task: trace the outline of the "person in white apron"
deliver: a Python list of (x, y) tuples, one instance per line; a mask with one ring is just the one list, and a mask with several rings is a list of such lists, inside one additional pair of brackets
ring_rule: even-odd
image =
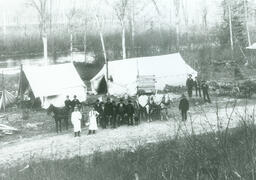
[(94, 106), (91, 110), (90, 112), (89, 110), (89, 134), (88, 132), (89, 136), (91, 134), (95, 134), (96, 132), (97, 129), (98, 131), (97, 122), (97, 116), (100, 114), (95, 110)]
[(74, 129), (74, 133), (75, 137), (80, 136), (81, 128), (81, 123), (82, 115), (79, 111), (77, 106), (74, 107), (74, 112), (72, 112), (71, 117), (71, 121), (73, 125)]

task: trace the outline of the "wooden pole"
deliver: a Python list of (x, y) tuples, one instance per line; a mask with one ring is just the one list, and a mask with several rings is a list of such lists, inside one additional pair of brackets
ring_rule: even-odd
[(23, 80), (22, 76), (23, 70), (23, 66), (21, 63), (20, 68), (19, 83), (19, 89), (18, 96), (20, 96), (22, 102), (24, 99), (23, 94), (22, 89), (23, 91)]
[(2, 70), (2, 80), (3, 88), (2, 95), (3, 103), (2, 101), (3, 105), (3, 107), (4, 113), (6, 110), (6, 106), (5, 102), (6, 104), (5, 98), (6, 100), (5, 93), (5, 82), (4, 77), (4, 73)]
[(105, 79), (106, 77), (107, 89), (107, 95), (108, 93), (108, 87), (109, 75), (108, 66), (108, 62), (107, 55), (105, 47), (104, 39), (101, 27), (101, 24), (97, 15), (95, 16), (98, 27), (99, 32), (100, 36), (100, 38), (102, 46), (104, 58), (106, 67), (106, 75)]

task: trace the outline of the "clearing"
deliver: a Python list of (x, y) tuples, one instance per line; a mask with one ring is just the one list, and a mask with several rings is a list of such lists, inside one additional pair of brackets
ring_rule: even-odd
[(197, 134), (211, 132), (220, 129), (225, 129), (228, 125), (229, 129), (238, 126), (241, 121), (241, 117), (246, 117), (245, 114), (253, 114), (255, 106), (251, 104), (246, 106), (238, 106), (232, 107), (232, 104), (229, 104), (229, 107), (223, 107), (217, 110), (219, 119), (217, 121), (216, 108), (203, 108), (200, 106), (194, 106), (189, 113), (189, 120), (186, 122), (180, 122), (180, 118), (177, 113), (167, 121), (155, 121), (150, 123), (144, 122), (137, 126), (124, 126), (114, 129), (99, 130), (96, 135), (87, 135), (87, 128), (82, 129), (82, 134), (80, 138), (74, 138), (71, 129), (60, 134), (53, 133), (48, 133), (7, 141), (0, 142), (0, 166), (9, 167), (19, 164), (28, 163), (35, 160), (39, 160), (43, 158), (50, 159), (57, 159), (70, 158), (76, 156), (82, 156), (91, 154), (96, 151), (106, 151), (119, 148), (126, 149), (132, 149), (139, 145), (155, 142), (168, 137), (173, 137), (178, 134), (181, 136), (187, 135), (193, 133)]

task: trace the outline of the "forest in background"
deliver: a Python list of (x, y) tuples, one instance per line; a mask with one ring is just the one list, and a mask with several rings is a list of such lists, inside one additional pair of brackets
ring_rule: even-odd
[[(113, 60), (125, 58), (159, 55), (176, 52), (180, 52), (185, 60), (194, 68), (206, 76), (210, 76), (211, 72), (217, 71), (225, 66), (230, 66), (231, 72), (236, 67), (244, 68), (244, 64), (253, 67), (253, 60), (252, 51), (246, 50), (246, 47), (251, 45), (255, 40), (256, 7), (253, 1), (245, 0), (237, 0), (233, 1), (225, 0), (221, 0), (218, 6), (219, 18), (215, 23), (209, 22), (212, 17), (206, 4), (200, 4), (200, 17), (198, 17), (199, 22), (191, 22), (192, 17), (189, 16), (189, 8), (186, 0), (168, 0), (168, 6), (164, 8), (158, 0), (143, 0), (138, 1), (130, 0), (113, 0), (95, 1), (92, 3), (87, 0), (80, 6), (75, 5), (75, 0), (70, 3), (70, 8), (65, 11), (64, 18), (56, 15), (56, 11), (52, 6), (52, 0), (26, 0), (26, 7), (31, 9), (34, 14), (37, 18), (36, 24), (23, 24), (8, 26), (2, 26), (0, 40), (0, 49), (1, 59), (30, 57), (37, 56), (45, 56), (43, 39), (46, 38), (48, 41), (46, 49), (48, 50), (46, 57), (54, 59), (60, 55), (67, 54), (76, 51), (92, 52), (96, 58), (95, 67), (102, 66), (105, 60)], [(154, 16), (149, 14), (147, 8), (149, 5), (154, 12)]]

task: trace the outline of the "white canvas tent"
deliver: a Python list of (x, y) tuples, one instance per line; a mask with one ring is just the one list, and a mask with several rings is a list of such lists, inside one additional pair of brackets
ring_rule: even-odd
[(23, 68), (24, 76), (26, 77), (27, 83), (31, 89), (35, 98), (40, 98), (42, 107), (44, 108), (48, 108), (50, 104), (59, 107), (63, 107), (67, 95), (69, 95), (72, 101), (72, 99), (75, 94), (81, 102), (86, 100), (87, 93), (87, 89), (84, 83), (81, 79), (76, 69), (72, 63), (68, 63), (66, 64), (50, 65), (41, 67), (35, 66), (28, 66)]
[(256, 48), (256, 43), (254, 43), (250, 46), (246, 47), (246, 49), (253, 50), (255, 50)]
[(15, 102), (15, 98), (11, 93), (6, 90), (2, 91), (0, 94), (1, 94), (0, 103), (0, 109), (4, 109), (4, 111), (6, 107), (10, 104)]
[[(167, 85), (177, 86), (181, 86), (185, 85), (188, 74), (192, 74), (193, 77), (197, 75), (197, 72), (188, 65), (183, 59), (179, 53), (172, 54), (164, 55), (160, 56), (144, 57), (127, 59), (123, 60), (111, 61), (108, 63), (109, 73), (109, 77), (114, 80), (108, 84), (108, 90), (110, 94), (114, 95), (118, 95), (127, 94), (132, 95), (136, 94), (137, 88), (137, 79), (138, 75), (154, 75), (156, 78), (156, 89), (161, 90)], [(106, 73), (106, 66), (104, 65), (103, 67), (94, 78), (91, 79), (91, 83), (92, 91), (96, 93)]]

